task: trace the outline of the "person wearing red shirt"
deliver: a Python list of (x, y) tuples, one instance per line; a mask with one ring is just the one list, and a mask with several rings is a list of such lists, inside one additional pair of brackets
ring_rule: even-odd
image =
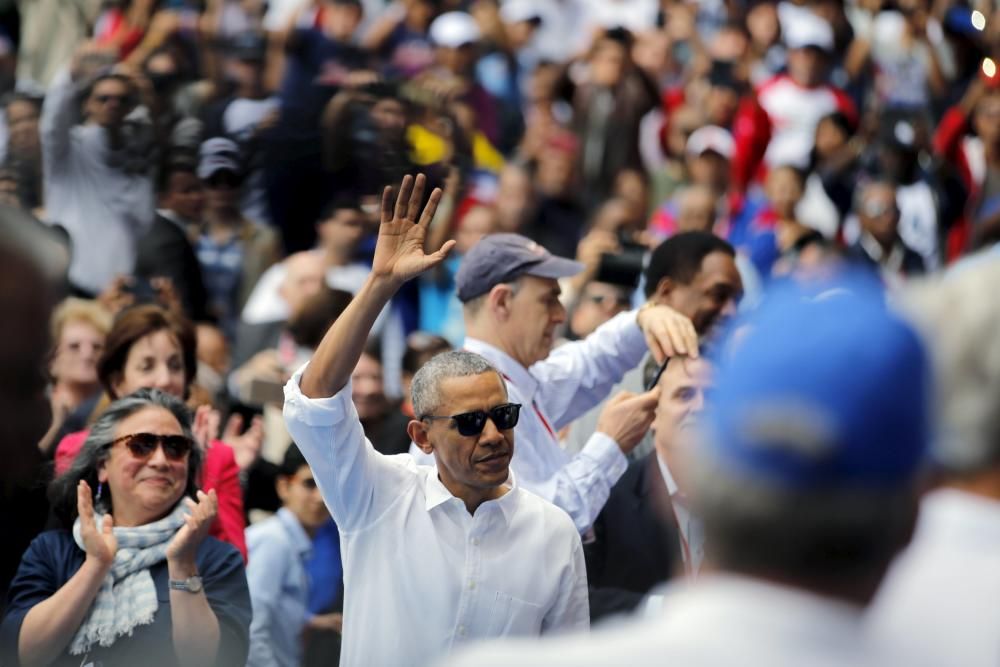
[[(157, 305), (143, 305), (128, 309), (119, 316), (107, 337), (104, 351), (98, 363), (98, 376), (110, 399), (114, 400), (142, 388), (155, 388), (178, 397), (186, 398), (196, 371), (196, 339), (193, 326)], [(231, 447), (213, 436), (218, 427), (218, 418), (207, 405), (196, 410), (193, 428), (198, 442), (204, 449), (204, 461), (200, 484), (204, 492), (215, 489), (218, 497), (218, 515), (209, 534), (237, 547), (246, 560), (247, 552), (244, 534), (245, 522), (238, 467)], [(55, 457), (55, 475), (60, 475), (68, 470), (87, 437), (89, 430), (68, 434), (57, 446)], [(253, 425), (244, 438), (260, 438), (260, 425)]]

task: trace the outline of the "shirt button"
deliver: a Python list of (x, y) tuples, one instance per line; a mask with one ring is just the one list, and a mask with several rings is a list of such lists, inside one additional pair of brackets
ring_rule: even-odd
[(475, 581), (470, 581), (468, 585), (469, 590), (475, 590), (476, 586), (476, 585)]
[(461, 624), (458, 628), (458, 635), (464, 637), (466, 633), (465, 626)]
[(474, 538), (476, 537), (472, 538), (471, 542), (473, 546), (479, 546), (480, 542), (479, 538)]

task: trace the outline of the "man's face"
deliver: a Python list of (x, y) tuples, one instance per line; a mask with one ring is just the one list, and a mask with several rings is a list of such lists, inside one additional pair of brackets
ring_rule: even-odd
[(609, 88), (617, 86), (624, 74), (627, 63), (628, 54), (624, 46), (611, 40), (604, 40), (594, 51), (590, 63), (591, 79), (595, 85)]
[(890, 187), (878, 185), (868, 188), (863, 198), (858, 212), (861, 227), (880, 243), (887, 246), (892, 244), (895, 240), (898, 228), (899, 212), (896, 202), (895, 191)]
[(566, 320), (566, 310), (558, 298), (561, 292), (558, 282), (554, 279), (524, 275), (520, 278), (509, 301), (509, 316), (506, 323), (510, 331), (509, 335), (515, 349), (511, 350), (513, 356), (527, 368), (548, 356), (553, 345), (555, 328)]
[(104, 79), (95, 85), (86, 103), (86, 109), (88, 118), (100, 126), (111, 129), (119, 127), (130, 110), (130, 91), (123, 81), (115, 79)]
[[(426, 437), (415, 437), (419, 444), (429, 443), (433, 449), (441, 482), (458, 497), (465, 495), (478, 496), (503, 484), (508, 478), (510, 461), (514, 451), (514, 429), (499, 430), (491, 419), (487, 419), (484, 429), (479, 435), (463, 436), (459, 433), (454, 421), (448, 418), (411, 422), (411, 428), (421, 431)], [(487, 411), (508, 402), (507, 394), (498, 375), (492, 371), (478, 375), (443, 379), (439, 386), (442, 404), (435, 409), (435, 415), (447, 416), (479, 410)]]
[(580, 338), (586, 337), (598, 327), (620, 313), (628, 310), (630, 303), (627, 291), (621, 287), (608, 283), (590, 281), (583, 289), (573, 315), (570, 327), (574, 335)]
[(311, 534), (321, 527), (329, 518), (329, 514), (316, 483), (311, 470), (308, 466), (301, 466), (293, 476), (282, 476), (277, 479), (277, 491), (282, 503), (299, 521), (307, 533)]
[(287, 272), (284, 280), (279, 290), (280, 295), (288, 305), (291, 320), (300, 315), (310, 299), (321, 291), (325, 283), (326, 266), (324, 260), (320, 254), (309, 251), (293, 255), (286, 260)]
[(400, 139), (405, 137), (407, 122), (406, 109), (399, 100), (392, 98), (384, 98), (379, 100), (372, 106), (370, 114), (374, 123), (387, 138)]
[(973, 119), (975, 131), (985, 144), (995, 144), (1000, 138), (1000, 93), (992, 92), (982, 99), (977, 105)]
[(352, 209), (338, 209), (328, 218), (318, 225), (318, 234), (322, 247), (340, 254), (344, 252), (353, 252), (364, 236), (366, 229), (366, 220), (362, 212)]
[(10, 148), (14, 153), (21, 154), (37, 152), (39, 145), (39, 135), (38, 131), (39, 111), (35, 105), (25, 100), (15, 100), (8, 105), (6, 112), (6, 117), (9, 130), (9, 140)]
[(176, 213), (186, 220), (196, 222), (200, 220), (204, 204), (204, 189), (202, 183), (193, 172), (179, 171), (170, 175), (167, 191), (163, 198), (164, 207)]
[(788, 72), (793, 81), (803, 87), (815, 87), (822, 83), (825, 75), (826, 65), (826, 55), (820, 48), (809, 47), (788, 50)]
[(733, 87), (717, 85), (709, 89), (705, 103), (707, 116), (710, 123), (722, 127), (730, 127), (739, 107), (739, 94)]
[(703, 259), (700, 269), (689, 284), (673, 283), (669, 281), (663, 281), (654, 295), (655, 301), (668, 305), (691, 319), (698, 334), (702, 336), (708, 333), (725, 319), (735, 314), (737, 304), (743, 292), (742, 282), (733, 257), (725, 252), (712, 252)]
[(661, 393), (652, 427), (654, 434), (654, 444), (658, 455), (664, 460), (681, 491), (689, 493), (687, 472), (691, 443), (691, 431), (704, 407), (706, 392), (710, 386), (710, 364), (702, 358), (696, 359), (680, 357), (670, 361), (659, 382)]
[(727, 158), (712, 150), (707, 150), (698, 155), (689, 155), (688, 161), (692, 184), (708, 187), (717, 192), (725, 192), (728, 185), (730, 166), (730, 162)]
[(361, 421), (380, 418), (386, 412), (387, 402), (384, 392), (383, 375), (382, 365), (375, 359), (364, 353), (360, 358), (351, 376), (352, 398)]

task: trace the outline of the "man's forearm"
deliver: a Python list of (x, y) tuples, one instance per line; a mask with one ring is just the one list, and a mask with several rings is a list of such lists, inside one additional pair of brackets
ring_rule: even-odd
[(300, 385), (301, 393), (310, 398), (322, 398), (335, 395), (346, 385), (365, 347), (368, 336), (377, 317), (398, 289), (398, 285), (388, 280), (370, 276), (348, 306), (327, 332), (302, 376)]

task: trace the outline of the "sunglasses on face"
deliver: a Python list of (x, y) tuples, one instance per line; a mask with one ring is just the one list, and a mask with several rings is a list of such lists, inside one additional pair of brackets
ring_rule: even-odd
[(239, 180), (237, 176), (231, 172), (225, 171), (220, 171), (210, 177), (207, 181), (207, 187), (214, 189), (233, 189), (239, 186)]
[(95, 101), (103, 105), (115, 100), (122, 105), (126, 104), (129, 99), (127, 95), (123, 95), (101, 94), (94, 97)]
[(480, 434), (485, 427), (487, 419), (491, 419), (498, 430), (507, 430), (515, 427), (519, 419), (520, 404), (509, 403), (496, 406), (487, 411), (480, 410), (448, 416), (423, 415), (420, 420), (448, 419), (453, 420), (460, 435), (465, 436), (475, 436)]
[(133, 456), (140, 459), (148, 459), (158, 447), (162, 447), (165, 458), (172, 461), (181, 461), (190, 453), (193, 447), (193, 442), (184, 435), (162, 435), (147, 433), (135, 433), (118, 438), (110, 443), (109, 449), (122, 441)]

